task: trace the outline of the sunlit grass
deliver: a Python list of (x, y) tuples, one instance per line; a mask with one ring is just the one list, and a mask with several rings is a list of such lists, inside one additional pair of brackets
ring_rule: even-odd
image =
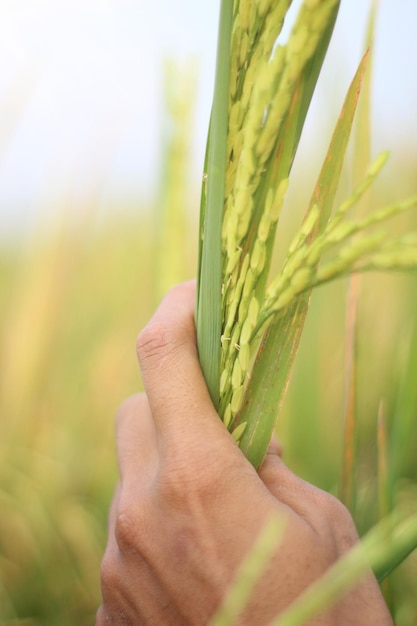
[[(28, 619), (28, 624), (91, 624), (99, 599), (99, 567), (105, 542), (107, 509), (116, 477), (113, 443), (113, 415), (123, 398), (141, 388), (135, 353), (135, 337), (153, 310), (153, 271), (139, 260), (151, 256), (150, 233), (154, 225), (149, 218), (119, 218), (113, 215), (98, 231), (84, 233), (82, 246), (76, 229), (32, 242), (25, 250), (2, 255), (0, 284), (2, 293), (1, 328), (2, 360), (0, 486), (1, 514), (0, 521), (1, 619), (5, 624), (13, 618)], [(336, 493), (340, 464), (344, 378), (343, 371), (345, 283), (341, 281), (330, 287), (322, 287), (315, 294), (279, 427), (287, 462), (302, 476)], [(368, 277), (360, 303), (359, 372), (359, 410), (361, 450), (358, 475), (360, 507), (357, 520), (362, 533), (376, 521), (376, 426), (379, 402), (383, 397), (389, 430), (392, 434), (394, 417), (402, 392), (413, 402), (414, 385), (406, 377), (414, 371), (415, 354), (410, 336), (415, 332), (415, 280), (409, 277)], [(392, 439), (390, 453), (397, 462), (395, 499), (415, 504), (417, 491), (417, 465), (415, 461), (416, 422), (410, 419), (406, 432), (398, 434), (399, 450)], [(417, 617), (414, 598), (417, 592), (416, 559), (414, 555), (400, 567), (393, 577), (399, 626), (413, 626)], [(187, 248), (182, 240), (178, 253), (195, 259), (192, 241)]]
[[(15, 271), (1, 334), (2, 349), (1, 432), (1, 507), (0, 530), (2, 582), (2, 618), (30, 617), (42, 623), (90, 624), (99, 599), (99, 566), (104, 544), (108, 503), (115, 479), (115, 464), (113, 446), (113, 416), (121, 399), (140, 388), (134, 347), (137, 328), (144, 322), (152, 304), (148, 296), (151, 282), (141, 267), (133, 266), (129, 258), (138, 244), (145, 250), (147, 242), (130, 234), (143, 231), (143, 224), (116, 225), (79, 247), (76, 231), (67, 236), (58, 232), (53, 241), (44, 242), (25, 256), (24, 266)], [(138, 283), (143, 285), (143, 292), (137, 289)], [(59, 242), (59, 255), (55, 244)]]

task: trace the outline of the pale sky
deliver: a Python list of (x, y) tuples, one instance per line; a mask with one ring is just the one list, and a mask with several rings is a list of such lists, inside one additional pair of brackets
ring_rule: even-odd
[[(161, 0), (154, 2), (142, 0), (0, 0), (0, 235), (5, 237), (36, 212), (38, 205), (68, 188), (82, 197), (96, 183), (100, 172), (105, 172), (102, 194), (111, 198), (131, 193), (139, 198), (151, 196), (157, 179), (160, 139), (160, 117), (163, 106), (161, 88), (163, 59), (167, 56), (179, 59), (196, 58), (199, 64), (199, 94), (196, 117), (195, 142), (195, 177), (200, 174), (213, 86), (219, 0)], [(376, 146), (392, 149), (394, 158), (396, 147), (404, 141), (413, 146), (417, 145), (417, 39), (415, 32), (417, 21), (417, 3), (413, 0), (380, 0), (375, 53), (374, 88), (374, 125)], [(327, 63), (317, 95), (310, 138), (328, 113), (326, 100), (330, 98), (339, 106), (360, 57), (370, 2), (364, 0), (343, 0), (332, 46), (337, 63)]]

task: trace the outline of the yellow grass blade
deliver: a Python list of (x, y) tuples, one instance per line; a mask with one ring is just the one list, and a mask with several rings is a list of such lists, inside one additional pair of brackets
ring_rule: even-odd
[[(355, 482), (357, 437), (357, 400), (356, 396), (357, 392), (356, 380), (357, 376), (356, 366), (357, 360), (357, 312), (360, 287), (360, 279), (358, 274), (353, 274), (349, 279), (347, 298), (345, 356), (345, 374), (346, 378), (345, 401), (344, 429), (342, 463), (339, 490), (339, 497), (354, 515), (356, 499)], [(376, 4), (374, 4), (371, 13), (369, 21), (366, 46), (369, 51), (369, 60), (364, 79), (357, 115), (355, 127), (355, 140), (353, 166), (355, 184), (359, 184), (368, 170), (371, 159), (371, 85), (372, 63), (372, 50), (375, 26), (376, 10)], [(360, 199), (359, 213), (364, 212), (369, 206), (369, 192)]]

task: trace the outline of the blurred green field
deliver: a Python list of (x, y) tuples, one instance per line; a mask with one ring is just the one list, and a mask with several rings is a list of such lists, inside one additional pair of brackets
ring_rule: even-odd
[[(135, 354), (135, 336), (152, 312), (156, 297), (156, 275), (152, 239), (153, 221), (144, 218), (113, 218), (94, 233), (69, 225), (49, 238), (35, 237), (26, 247), (1, 256), (1, 317), (2, 367), (0, 403), (1, 423), (0, 521), (1, 617), (3, 624), (91, 624), (99, 599), (99, 565), (105, 541), (107, 509), (116, 477), (113, 444), (113, 417), (121, 400), (141, 387)], [(361, 447), (358, 471), (359, 505), (355, 516), (363, 532), (377, 519), (376, 476), (376, 420), (379, 402), (383, 399), (391, 434), (390, 456), (395, 466), (395, 498), (415, 502), (417, 495), (417, 465), (416, 382), (415, 278), (398, 276), (369, 276), (361, 282), (358, 405), (361, 427)], [(344, 386), (344, 314), (346, 285), (341, 283), (316, 292), (279, 429), (288, 463), (305, 477), (326, 489), (336, 491), (340, 464)], [(398, 624), (416, 624), (417, 558), (410, 558), (393, 579), (405, 611)], [(193, 260), (193, 241), (190, 233), (189, 250), (179, 245), (178, 254), (188, 253)]]
[[(23, 241), (0, 249), (0, 340), (1, 344), (0, 413), (0, 621), (1, 625), (90, 626), (100, 601), (99, 571), (106, 538), (107, 511), (117, 477), (113, 441), (113, 421), (118, 406), (126, 396), (142, 388), (135, 353), (135, 338), (165, 290), (174, 282), (194, 276), (196, 263), (198, 195), (187, 186), (188, 135), (185, 130), (189, 112), (183, 112), (177, 131), (168, 141), (161, 196), (155, 200), (155, 209), (138, 206), (134, 214), (122, 210), (111, 212), (105, 220), (94, 221), (95, 206), (89, 207), (84, 221), (71, 219), (71, 206), (59, 225), (45, 233), (39, 228)], [(390, 506), (417, 507), (417, 277), (396, 275), (370, 275), (360, 279), (357, 402), (360, 436), (356, 481), (357, 497), (354, 516), (362, 534), (378, 520), (377, 418), (381, 403), (389, 434), (388, 456), (389, 466), (388, 499)], [(342, 454), (343, 417), (345, 397), (346, 280), (315, 292), (279, 427), (287, 463), (303, 477), (337, 494)], [(394, 609), (398, 626), (417, 625), (417, 554), (413, 555), (393, 574), (385, 591)], [(402, 198), (415, 189), (416, 156), (406, 159), (401, 172), (387, 172), (375, 192), (372, 204), (385, 204), (388, 200)], [(302, 213), (304, 199), (295, 180), (287, 205), (296, 218), (286, 218), (279, 242), (283, 249)], [(403, 230), (416, 224), (417, 216), (410, 215), (399, 220)], [(299, 166), (297, 175), (309, 180), (312, 174)]]

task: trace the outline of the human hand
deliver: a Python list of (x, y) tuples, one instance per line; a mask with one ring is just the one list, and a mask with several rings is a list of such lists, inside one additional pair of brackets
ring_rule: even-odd
[[(245, 458), (220, 420), (211, 402), (198, 361), (193, 318), (195, 291), (193, 284), (187, 282), (171, 291), (138, 339), (138, 352), (146, 393), (132, 397), (121, 407), (117, 420), (117, 444), (120, 480), (111, 509), (108, 543), (102, 566), (102, 585), (103, 603), (97, 614), (96, 626), (109, 624), (143, 626), (205, 626), (220, 604), (245, 554), (249, 551), (266, 520), (273, 514), (283, 514), (287, 521), (283, 539), (260, 582), (255, 587), (252, 600), (238, 623), (243, 626), (263, 626), (288, 605), (336, 560), (357, 542), (358, 537), (350, 515), (334, 497), (306, 483), (291, 472), (280, 459), (276, 446), (272, 446), (258, 474)], [(387, 626), (393, 624), (371, 571), (354, 590), (333, 609), (309, 626)]]

